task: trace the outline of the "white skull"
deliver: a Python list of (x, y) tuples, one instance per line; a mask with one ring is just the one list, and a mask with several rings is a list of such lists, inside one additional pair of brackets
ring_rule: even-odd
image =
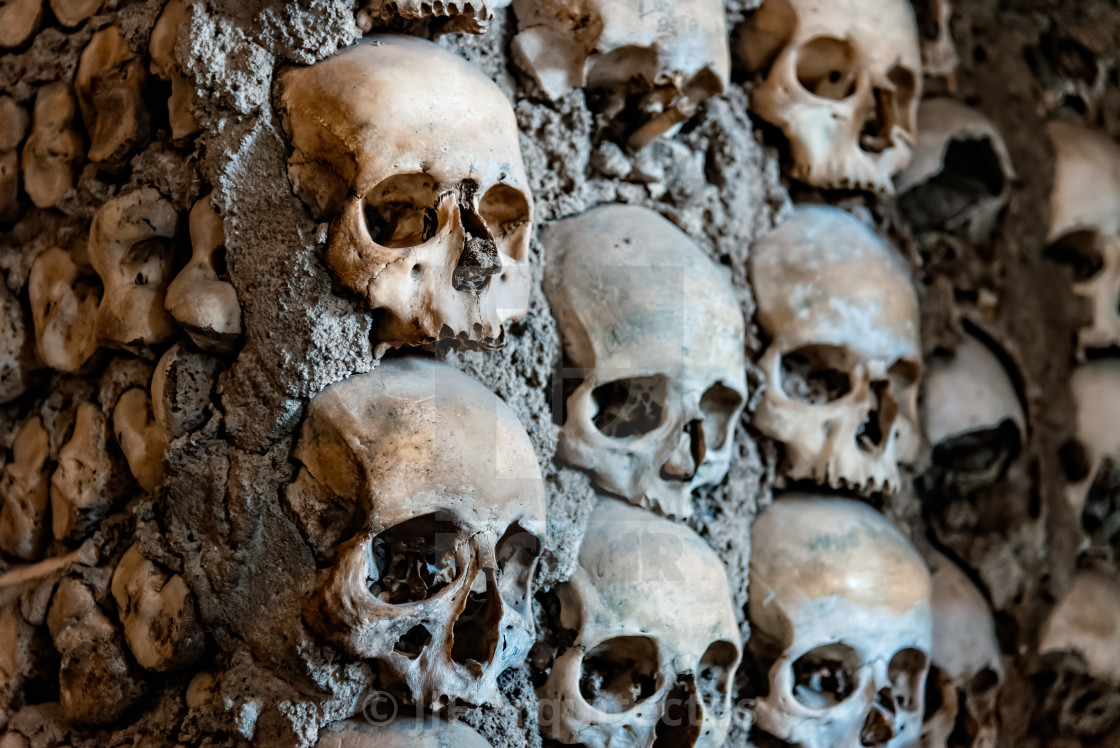
[(865, 492), (894, 492), (900, 488), (899, 464), (913, 461), (920, 443), (917, 420), (917, 392), (922, 369), (917, 296), (905, 263), (889, 245), (848, 213), (831, 207), (806, 206), (795, 209), (792, 217), (751, 249), (750, 278), (758, 303), (757, 319), (770, 343), (759, 363), (768, 385), (752, 422), (763, 434), (782, 443), (785, 451), (784, 476), (791, 481), (807, 479), (821, 484)]
[(68, 83), (57, 81), (41, 87), (36, 97), (30, 134), (22, 151), (23, 186), (36, 207), (45, 209), (58, 206), (72, 189), (77, 171), (83, 160), (83, 140), (77, 120), (77, 105)]
[(357, 719), (348, 720), (328, 726), (321, 731), (315, 748), (490, 748), (490, 744), (462, 722), (441, 720), (435, 717), (413, 717), (401, 716), (383, 724), (373, 724)]
[(225, 235), (221, 216), (212, 208), (208, 194), (197, 201), (191, 210), (189, 224), (193, 253), (190, 261), (168, 286), (165, 302), (166, 308), (199, 347), (209, 351), (230, 352), (236, 347), (242, 332), (240, 304), (235, 289), (226, 276), (225, 267)]
[[(1091, 534), (1098, 530), (1104, 531), (1106, 543), (1116, 535), (1116, 508), (1112, 506), (1115, 487), (1120, 481), (1120, 432), (1115, 425), (1120, 422), (1120, 361), (1113, 359), (1100, 359), (1088, 362), (1074, 370), (1070, 383), (1075, 405), (1075, 431), (1076, 449), (1066, 453), (1064, 461), (1070, 482), (1066, 489), (1066, 499), (1075, 516), (1081, 519), (1083, 528)], [(1096, 506), (1092, 500), (1098, 492), (1109, 498), (1106, 505)]]
[(865, 504), (843, 499), (788, 496), (777, 499), (758, 516), (752, 527), (749, 599), (749, 615), (752, 626), (750, 645), (760, 667), (768, 671), (769, 691), (756, 702), (757, 727), (782, 740), (809, 748), (857, 748), (869, 746), (903, 747), (918, 741), (922, 723), (924, 690), (932, 638), (931, 581), (927, 566), (907, 539), (886, 519)]
[(626, 121), (619, 123), (631, 147), (639, 148), (689, 119), (704, 100), (723, 93), (729, 82), (730, 64), (726, 20), (721, 0), (675, 0), (671, 2), (649, 2), (645, 0), (514, 0), (519, 32), (512, 41), (511, 53), (519, 66), (530, 74), (550, 99), (558, 99), (574, 89), (587, 87), (605, 99), (599, 108), (610, 118)]
[(570, 580), (557, 589), (561, 606), (560, 625), (577, 633), (571, 647), (557, 656), (546, 684), (539, 690), (541, 727), (547, 737), (592, 748), (653, 745), (655, 737), (677, 747), (715, 748), (724, 744), (730, 727), (732, 679), (741, 658), (741, 641), (726, 573), (718, 557), (696, 532), (613, 499), (601, 499), (582, 542), (578, 566)]
[(419, 345), (447, 338), (490, 349), (504, 344), (504, 323), (526, 314), (530, 284), (527, 256), (532, 224), (532, 200), (519, 148), (517, 122), (509, 102), (493, 82), (465, 61), (430, 42), (407, 37), (377, 36), (311, 67), (290, 70), (281, 76), (283, 121), (293, 143), (288, 172), (294, 188), (316, 216), (332, 221), (325, 260), (344, 288), (366, 300), (374, 313), (377, 356), (394, 347)]
[(294, 455), (303, 466), (285, 498), (316, 549), (334, 562), (304, 615), (308, 624), (353, 656), (381, 661), (382, 687), (400, 689), (407, 698), (438, 711), (455, 698), (474, 705), (498, 700), (497, 675), (524, 660), (533, 641), (531, 585), (545, 522), (544, 485), (529, 437), (509, 407), (471, 378), (446, 365), (423, 359), (386, 359), (376, 370), (334, 385), (313, 398)]
[(1055, 181), (1051, 199), (1050, 253), (1058, 259), (1074, 265), (1075, 279), (1073, 291), (1091, 304), (1092, 323), (1078, 332), (1081, 351), (1120, 345), (1120, 200), (1120, 147), (1106, 135), (1065, 123), (1051, 123), (1048, 130), (1056, 153)]
[(887, 0), (870, 7), (860, 0), (767, 0), (740, 28), (738, 53), (751, 71), (766, 71), (765, 81), (752, 93), (751, 106), (762, 119), (781, 128), (791, 143), (794, 177), (813, 186), (871, 190), (882, 193), (892, 193), (891, 176), (909, 163), (917, 129), (917, 109), (922, 87), (922, 71), (917, 27), (912, 8), (908, 0)]
[(4, 467), (0, 482), (0, 550), (23, 560), (36, 560), (42, 557), (50, 538), (49, 501), (50, 476), (49, 453), (49, 437), (38, 416), (32, 416), (24, 422), (15, 438), (11, 459)]
[(922, 384), (922, 421), (928, 441), (933, 448), (933, 464), (953, 469), (958, 475), (971, 474), (976, 484), (989, 484), (1000, 475), (1020, 452), (1027, 439), (1027, 424), (1018, 391), (1003, 364), (986, 344), (967, 331), (950, 356), (934, 357), (928, 365)]
[(1091, 677), (1115, 686), (1120, 686), (1120, 587), (1112, 574), (1094, 569), (1085, 569), (1078, 574), (1071, 589), (1053, 610), (1044, 624), (1040, 634), (1039, 655), (1054, 652), (1072, 652), (1080, 655)]
[(75, 372), (82, 368), (98, 349), (99, 342), (96, 330), (97, 310), (101, 302), (102, 290), (95, 277), (84, 274), (73, 260), (70, 253), (58, 247), (45, 249), (35, 260), (29, 276), (28, 290), (34, 326), (37, 358), (46, 366), (65, 372)]
[[(921, 748), (996, 748), (999, 731), (998, 697), (1004, 678), (1001, 651), (995, 633), (995, 625), (989, 605), (978, 589), (955, 564), (937, 553), (932, 563), (933, 605), (933, 633), (929, 679), (932, 686), (926, 690), (927, 717), (923, 731)], [(931, 697), (941, 703), (937, 707), (931, 702)]]
[(169, 573), (144, 556), (135, 544), (127, 550), (115, 569), (110, 590), (117, 605), (125, 641), (139, 664), (148, 670), (165, 671), (182, 669), (196, 662), (205, 653), (206, 639), (197, 619), (193, 594), (180, 575)]
[(947, 97), (923, 100), (918, 113), (918, 137), (912, 161), (895, 179), (900, 206), (909, 223), (918, 231), (938, 230), (960, 232), (975, 244), (981, 244), (988, 239), (1008, 201), (1016, 175), (1004, 140), (994, 125), (978, 111)]
[(747, 399), (744, 324), (741, 309), (728, 278), (685, 234), (657, 214), (644, 208), (613, 204), (549, 226), (542, 239), (549, 259), (543, 285), (562, 332), (569, 378), (583, 380), (567, 399), (567, 414), (557, 454), (566, 461), (591, 471), (600, 488), (672, 516), (690, 515), (692, 489), (721, 482), (730, 466), (735, 428)]
[(105, 287), (97, 315), (97, 330), (102, 343), (134, 351), (169, 341), (176, 333), (175, 321), (163, 307), (174, 258), (174, 248), (169, 239), (175, 235), (177, 215), (172, 205), (153, 188), (143, 188), (106, 202), (96, 213), (91, 224), (88, 248), (89, 260)]
[(368, 32), (377, 24), (400, 18), (411, 20), (428, 19), (437, 22), (440, 33), (461, 32), (478, 34), (485, 33), (496, 12), (509, 6), (511, 0), (366, 0), (364, 7), (356, 14), (356, 22), (364, 32)]

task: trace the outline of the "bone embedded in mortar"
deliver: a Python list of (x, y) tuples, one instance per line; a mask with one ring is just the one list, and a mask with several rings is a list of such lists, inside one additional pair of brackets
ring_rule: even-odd
[(118, 486), (108, 444), (109, 432), (105, 417), (96, 403), (84, 402), (78, 406), (71, 437), (59, 451), (57, 465), (51, 477), (50, 497), (52, 530), (57, 540), (73, 544), (89, 536), (123, 496), (114, 495)]
[(45, 0), (9, 0), (0, 6), (0, 49), (10, 49), (22, 46), (38, 31), (42, 23)]
[(725, 743), (731, 723), (732, 681), (743, 651), (726, 571), (716, 554), (696, 532), (612, 498), (601, 498), (580, 547), (579, 564), (571, 579), (556, 590), (561, 604), (560, 625), (575, 633), (574, 642), (553, 661), (547, 681), (538, 691), (541, 724), (545, 737), (590, 748), (606, 748), (622, 745), (653, 745), (655, 738), (670, 746), (717, 748)]
[(35, 360), (33, 326), (18, 296), (9, 291), (7, 285), (0, 280), (0, 404), (6, 404), (15, 400), (25, 393), (34, 380), (38, 366)]
[(429, 41), (381, 34), (310, 67), (290, 69), (280, 75), (280, 111), (292, 146), (288, 172), (294, 190), (317, 218), (331, 222), (325, 257), (328, 266), (345, 290), (363, 299), (374, 314), (376, 353), (448, 339), (471, 347), (496, 348), (505, 345), (505, 325), (526, 315), (530, 286), (528, 249), (532, 228), (533, 204), (521, 155), (516, 117), (508, 100), (491, 80), (467, 62)]
[(17, 219), (20, 213), (19, 191), (20, 187), (20, 161), (19, 146), (26, 134), (28, 125), (28, 114), (15, 100), (8, 96), (0, 96), (0, 220), (9, 221)]
[(352, 719), (332, 724), (321, 731), (315, 748), (450, 748), (490, 748), (490, 744), (462, 722), (443, 720), (437, 717), (425, 716), (402, 716), (384, 724), (371, 724), (364, 720)]
[(50, 0), (50, 7), (56, 18), (64, 27), (71, 28), (78, 26), (100, 11), (106, 0)]
[(932, 643), (933, 622), (931, 577), (927, 565), (908, 540), (893, 524), (869, 506), (853, 500), (796, 494), (781, 496), (759, 514), (752, 526), (749, 603), (752, 634), (749, 645), (768, 682), (755, 705), (758, 728), (779, 739), (808, 748), (904, 747), (917, 742), (922, 728), (925, 686)]
[(561, 330), (566, 374), (576, 386), (568, 397), (557, 456), (590, 472), (599, 488), (666, 515), (685, 517), (692, 513), (691, 492), (699, 487), (717, 484), (725, 478), (732, 458), (735, 429), (747, 399), (744, 323), (739, 302), (726, 272), (707, 257), (688, 236), (652, 210), (635, 206), (609, 205), (550, 225), (542, 237), (547, 259), (544, 289)]
[(102, 288), (96, 277), (85, 273), (74, 261), (70, 252), (57, 247), (51, 247), (39, 254), (31, 268), (28, 284), (28, 292), (34, 327), (36, 356), (43, 365), (64, 372), (76, 372), (82, 369), (98, 349), (99, 342), (96, 330), (97, 312), (102, 296)]
[(900, 466), (912, 463), (921, 444), (916, 401), (922, 369), (918, 299), (907, 265), (889, 244), (845, 211), (821, 205), (797, 207), (790, 218), (752, 247), (749, 270), (758, 305), (757, 320), (769, 343), (758, 363), (767, 385), (752, 422), (760, 432), (781, 444), (784, 454), (782, 476), (790, 481), (806, 480), (863, 493), (896, 492), (902, 488)]
[(588, 88), (602, 114), (612, 120), (631, 148), (640, 149), (656, 138), (672, 131), (695, 114), (701, 102), (723, 93), (729, 82), (730, 56), (723, 3), (718, 0), (681, 0), (659, 3), (642, 0), (513, 0), (519, 28), (510, 48), (514, 60), (552, 100), (560, 99), (573, 89)]
[(199, 131), (199, 126), (193, 115), (196, 93), (196, 89), (192, 83), (182, 72), (175, 56), (175, 47), (180, 27), (187, 18), (188, 4), (185, 0), (169, 0), (152, 31), (149, 45), (151, 73), (171, 84), (171, 95), (168, 101), (168, 111), (172, 137), (181, 140)]
[(4, 466), (0, 482), (0, 550), (22, 560), (33, 561), (41, 558), (50, 539), (49, 496), (50, 485), (49, 438), (39, 416), (30, 416), (20, 427), (13, 444), (11, 460)]
[(396, 19), (432, 21), (440, 33), (461, 32), (476, 34), (485, 33), (496, 12), (509, 6), (511, 0), (468, 0), (462, 3), (455, 0), (430, 2), (426, 0), (367, 0), (354, 17), (358, 25), (364, 32), (369, 32), (375, 25)]
[(325, 562), (318, 589), (305, 610), (305, 622), (352, 658), (380, 661), (381, 685), (413, 703), (439, 711), (453, 700), (469, 704), (498, 703), (498, 674), (523, 662), (534, 639), (532, 579), (545, 530), (545, 489), (530, 439), (510, 408), (475, 380), (448, 366), (424, 358), (385, 359), (376, 370), (330, 386), (310, 401), (294, 455), (301, 469), (284, 496), (290, 512)]
[(78, 169), (83, 159), (83, 139), (77, 123), (77, 103), (68, 83), (57, 81), (43, 86), (36, 95), (30, 134), (22, 151), (23, 187), (37, 208), (56, 208), (73, 188)]
[(815, 187), (857, 189), (886, 194), (893, 193), (892, 177), (909, 163), (917, 134), (917, 112), (922, 90), (922, 66), (917, 27), (913, 10), (908, 0), (887, 0), (869, 8), (820, 0), (766, 0), (739, 28), (736, 54), (750, 71), (762, 75), (761, 83), (751, 94), (751, 108), (759, 117), (783, 130), (792, 152), (792, 177)]
[(140, 59), (116, 26), (108, 26), (94, 33), (81, 55), (74, 81), (80, 112), (90, 139), (89, 160), (107, 169), (122, 168), (131, 154), (145, 144), (149, 135), (149, 115), (143, 99), (146, 75)]
[(1085, 300), (1091, 311), (1091, 323), (1079, 331), (1078, 341), (1081, 352), (1120, 345), (1120, 146), (1106, 135), (1079, 126), (1056, 122), (1049, 126), (1049, 133), (1056, 157), (1054, 183), (1050, 201), (1051, 223), (1048, 241), (1049, 255), (1072, 266), (1074, 292)]

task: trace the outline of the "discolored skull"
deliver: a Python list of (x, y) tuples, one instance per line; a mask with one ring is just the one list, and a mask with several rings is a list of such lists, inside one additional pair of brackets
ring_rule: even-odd
[(294, 456), (303, 466), (286, 495), (288, 506), (321, 556), (333, 562), (305, 613), (307, 623), (351, 655), (380, 661), (383, 688), (398, 688), (414, 702), (439, 710), (455, 698), (474, 705), (498, 700), (497, 675), (524, 659), (533, 640), (531, 586), (545, 521), (544, 485), (529, 438), (509, 407), (475, 381), (451, 367), (423, 359), (386, 360), (375, 370), (330, 387), (312, 399)]
[(795, 209), (792, 217), (751, 249), (750, 274), (758, 305), (757, 319), (770, 343), (759, 363), (768, 384), (753, 423), (764, 434), (782, 443), (785, 453), (784, 476), (792, 481), (807, 479), (830, 486), (866, 492), (897, 491), (900, 486), (899, 464), (914, 460), (920, 441), (917, 422), (917, 394), (921, 371), (918, 301), (906, 264), (882, 239), (846, 212), (831, 207), (806, 206)]
[(575, 367), (570, 376), (583, 380), (567, 399), (567, 413), (557, 453), (564, 460), (591, 471), (600, 488), (669, 515), (689, 516), (692, 489), (721, 482), (729, 469), (735, 427), (746, 401), (744, 324), (740, 307), (728, 277), (685, 234), (654, 212), (644, 208), (617, 205), (601, 207), (550, 226), (542, 238), (549, 259), (543, 286), (561, 328), (567, 367)]
[(971, 486), (989, 485), (999, 478), (1020, 452), (1027, 439), (1026, 419), (1018, 391), (1003, 363), (983, 341), (966, 332), (951, 355), (935, 357), (929, 365), (922, 383), (922, 421), (928, 441), (933, 448), (932, 461), (935, 468), (952, 471), (956, 477)]
[[(1071, 589), (1055, 607), (1046, 621), (1040, 634), (1039, 655), (1055, 652), (1073, 652), (1081, 657), (1090, 676), (1115, 687), (1120, 685), (1120, 587), (1112, 574), (1093, 569), (1085, 569), (1078, 574)], [(1113, 693), (1113, 702), (1119, 697)]]
[(1113, 359), (1100, 359), (1085, 363), (1073, 371), (1070, 384), (1075, 405), (1075, 438), (1061, 450), (1068, 481), (1066, 497), (1070, 507), (1080, 519), (1089, 543), (1099, 550), (1111, 548), (1113, 557), (1120, 548), (1120, 436), (1115, 425), (1120, 421), (1120, 361)]
[(490, 744), (465, 724), (455, 721), (446, 721), (433, 717), (399, 717), (385, 724), (373, 724), (355, 719), (339, 722), (322, 730), (315, 748), (490, 748)]
[(738, 54), (750, 70), (767, 74), (750, 99), (753, 110), (764, 120), (781, 128), (791, 143), (794, 177), (816, 187), (838, 187), (892, 193), (891, 177), (909, 163), (917, 131), (917, 107), (921, 97), (922, 69), (916, 21), (909, 1), (888, 0), (871, 7), (855, 0), (836, 3), (823, 0), (767, 0), (739, 29)]
[(526, 314), (530, 287), (527, 255), (532, 225), (532, 200), (520, 153), (516, 118), (506, 97), (486, 76), (460, 58), (425, 40), (379, 35), (311, 67), (290, 70), (281, 75), (281, 111), (293, 146), (288, 172), (294, 189), (317, 217), (332, 221), (325, 260), (345, 289), (364, 298), (374, 312), (376, 352), (446, 339), (488, 348), (504, 345), (504, 324)]
[(995, 634), (995, 625), (988, 602), (963, 572), (950, 560), (938, 554), (932, 563), (933, 636), (929, 677), (930, 687), (926, 691), (926, 718), (921, 744), (923, 748), (996, 748), (999, 732), (998, 696), (1004, 679), (1001, 651)]
[(578, 567), (569, 581), (558, 588), (561, 625), (578, 633), (571, 647), (558, 656), (540, 692), (540, 721), (546, 737), (593, 748), (654, 745), (655, 735), (659, 745), (706, 748), (722, 746), (728, 734), (731, 715), (731, 682), (741, 657), (741, 641), (723, 563), (694, 531), (612, 499), (601, 499), (582, 542)]
[(768, 692), (756, 701), (757, 726), (776, 738), (808, 748), (858, 748), (870, 746), (903, 747), (918, 741), (923, 717), (923, 697), (932, 637), (931, 584), (928, 568), (910, 543), (890, 522), (868, 506), (851, 500), (797, 496), (780, 497), (760, 514), (752, 526), (749, 599), (749, 615), (752, 626), (750, 645), (757, 663), (768, 675)]
[(356, 22), (363, 31), (368, 32), (377, 24), (399, 18), (411, 20), (429, 19), (436, 23), (441, 33), (460, 32), (479, 34), (485, 33), (496, 12), (509, 6), (510, 0), (367, 0), (356, 15)]
[(1092, 324), (1079, 331), (1079, 346), (1083, 354), (1086, 349), (1102, 349), (1120, 345), (1120, 147), (1106, 135), (1064, 123), (1052, 123), (1048, 130), (1056, 153), (1055, 182), (1051, 197), (1050, 255), (1073, 266), (1074, 292), (1091, 304)]
[(690, 118), (705, 99), (722, 94), (729, 83), (730, 59), (723, 3), (718, 0), (674, 0), (670, 2), (650, 2), (646, 0), (514, 0), (519, 32), (512, 41), (511, 51), (518, 66), (529, 73), (548, 96), (557, 100), (575, 88), (589, 88), (593, 106), (608, 118), (614, 120), (632, 148), (640, 148)]

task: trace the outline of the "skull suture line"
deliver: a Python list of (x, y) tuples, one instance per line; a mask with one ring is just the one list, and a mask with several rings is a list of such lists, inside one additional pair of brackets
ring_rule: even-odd
[(304, 467), (286, 495), (289, 506), (306, 528), (344, 507), (327, 541), (316, 543), (321, 551), (337, 537), (345, 540), (327, 552), (335, 559), (304, 616), (311, 626), (355, 657), (380, 660), (384, 687), (399, 686), (414, 702), (440, 710), (451, 698), (474, 704), (498, 701), (497, 675), (524, 659), (533, 640), (531, 585), (545, 525), (544, 485), (528, 436), (509, 407), (478, 383), (451, 367), (422, 359), (386, 360), (374, 371), (334, 385), (312, 399), (295, 454)]
[(544, 281), (545, 291), (561, 327), (568, 366), (578, 367), (583, 381), (567, 400), (567, 415), (557, 452), (562, 459), (591, 471), (600, 488), (670, 515), (685, 516), (691, 514), (691, 490), (720, 482), (729, 470), (735, 427), (746, 401), (744, 324), (739, 303), (726, 275), (681, 231), (649, 209), (619, 205), (602, 207), (550, 226), (542, 237), (549, 259)]
[(768, 0), (741, 26), (738, 53), (751, 71), (767, 71), (765, 81), (752, 93), (751, 106), (761, 118), (781, 128), (791, 143), (794, 177), (813, 186), (865, 189), (886, 193), (893, 192), (891, 177), (909, 162), (916, 135), (917, 107), (921, 97), (922, 73), (917, 24), (910, 4), (904, 0), (888, 0), (870, 7), (857, 0)]
[(920, 442), (917, 417), (917, 391), (922, 368), (917, 295), (904, 262), (885, 242), (849, 214), (836, 208), (808, 206), (796, 209), (790, 219), (752, 248), (750, 263), (751, 278), (758, 302), (758, 321), (771, 343), (759, 362), (768, 385), (753, 422), (762, 433), (782, 443), (785, 451), (784, 476), (793, 481), (805, 479), (865, 492), (896, 491), (900, 485), (899, 464), (914, 460)]
[(759, 515), (752, 527), (749, 599), (749, 616), (753, 627), (750, 646), (760, 667), (768, 673), (768, 692), (756, 701), (757, 726), (779, 739), (808, 748), (902, 748), (918, 741), (922, 724), (924, 687), (928, 669), (932, 632), (930, 572), (913, 546), (890, 522), (864, 503), (841, 499), (797, 496), (780, 497)]
[(450, 338), (490, 349), (504, 344), (504, 324), (526, 314), (530, 284), (527, 257), (532, 224), (532, 201), (519, 148), (517, 124), (513, 109), (496, 85), (468, 63), (430, 42), (405, 37), (379, 36), (312, 66), (283, 73), (281, 108), (293, 148), (288, 171), (294, 189), (316, 217), (332, 221), (325, 260), (346, 290), (364, 297), (375, 314), (376, 353)]
[(541, 691), (541, 726), (548, 737), (593, 748), (614, 748), (657, 745), (715, 748), (726, 741), (731, 719), (731, 682), (741, 657), (741, 642), (726, 574), (720, 560), (701, 537), (688, 528), (657, 517), (619, 501), (601, 498), (580, 548), (579, 564), (570, 581), (558, 587), (562, 626), (578, 632), (572, 646), (558, 656)]

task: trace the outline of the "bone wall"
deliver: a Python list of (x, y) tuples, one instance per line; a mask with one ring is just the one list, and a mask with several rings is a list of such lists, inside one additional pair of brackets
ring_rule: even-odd
[[(397, 15), (354, 0), (192, 0), (12, 0), (0, 11), (0, 327), (0, 570), (38, 575), (30, 584), (0, 575), (0, 745), (314, 745), (326, 725), (406, 700), (376, 661), (344, 652), (314, 625), (321, 612), (309, 600), (328, 563), (289, 497), (306, 464), (295, 453), (311, 399), (330, 385), (377, 370), (375, 320), (361, 296), (344, 287), (326, 261), (331, 222), (314, 218), (289, 179), (290, 134), (282, 104), (281, 74), (328, 58), (368, 33), (397, 32), (428, 39), (479, 68), (512, 104), (534, 212), (528, 314), (506, 325), (504, 348), (476, 351), (444, 339), (422, 351), (473, 377), (507, 404), (528, 433), (546, 491), (547, 514), (531, 607), (537, 644), (497, 680), (498, 704), (450, 703), (444, 711), (496, 747), (553, 745), (565, 735), (540, 726), (538, 690), (575, 634), (561, 621), (558, 589), (578, 571), (578, 551), (598, 500), (590, 474), (555, 460), (568, 391), (560, 329), (543, 290), (546, 226), (606, 203), (648, 207), (682, 230), (728, 277), (746, 322), (747, 390), (727, 477), (694, 493), (686, 522), (721, 560), (743, 648), (731, 691), (729, 746), (763, 745), (774, 739), (754, 729), (754, 704), (767, 692), (767, 642), (752, 643), (748, 601), (751, 522), (778, 494), (786, 452), (754, 419), (766, 393), (766, 373), (757, 365), (774, 338), (760, 320), (750, 272), (751, 247), (805, 204), (841, 206), (900, 250), (916, 281), (926, 373), (973, 336), (998, 355), (1021, 409), (1020, 446), (978, 475), (923, 444), (901, 473), (898, 493), (863, 498), (902, 529), (930, 565), (958, 566), (994, 613), (1002, 685), (998, 703), (999, 745), (1104, 745), (1119, 715), (1116, 675), (1071, 652), (1050, 616), (1067, 594), (1115, 574), (1115, 551), (1106, 528), (1116, 517), (1108, 438), (1079, 430), (1073, 371), (1110, 353), (1078, 350), (1078, 333), (1092, 318), (1070, 272), (1049, 249), (1056, 153), (1046, 125), (1057, 120), (1120, 139), (1120, 16), (1110, 3), (973, 2), (951, 9), (957, 71), (927, 78), (925, 97), (947, 96), (983, 114), (1006, 143), (1005, 160), (976, 169), (982, 180), (1002, 172), (1005, 201), (990, 226), (932, 229), (927, 216), (978, 200), (975, 185), (952, 184), (910, 200), (796, 182), (787, 136), (749, 109), (766, 76), (735, 53), (724, 92), (698, 102), (681, 128), (644, 142), (629, 108), (613, 119), (579, 87), (550, 98), (516, 58), (514, 8), (495, 8), (483, 34), (476, 20), (430, 21), (419, 3), (400, 2)], [(725, 1), (729, 50), (737, 50), (754, 1)], [(915, 1), (919, 30), (928, 43), (940, 3)], [(1094, 520), (1087, 522), (1066, 493), (1081, 481)], [(447, 86), (445, 71), (433, 61), (429, 88)], [(144, 609), (177, 611), (172, 627)]]

